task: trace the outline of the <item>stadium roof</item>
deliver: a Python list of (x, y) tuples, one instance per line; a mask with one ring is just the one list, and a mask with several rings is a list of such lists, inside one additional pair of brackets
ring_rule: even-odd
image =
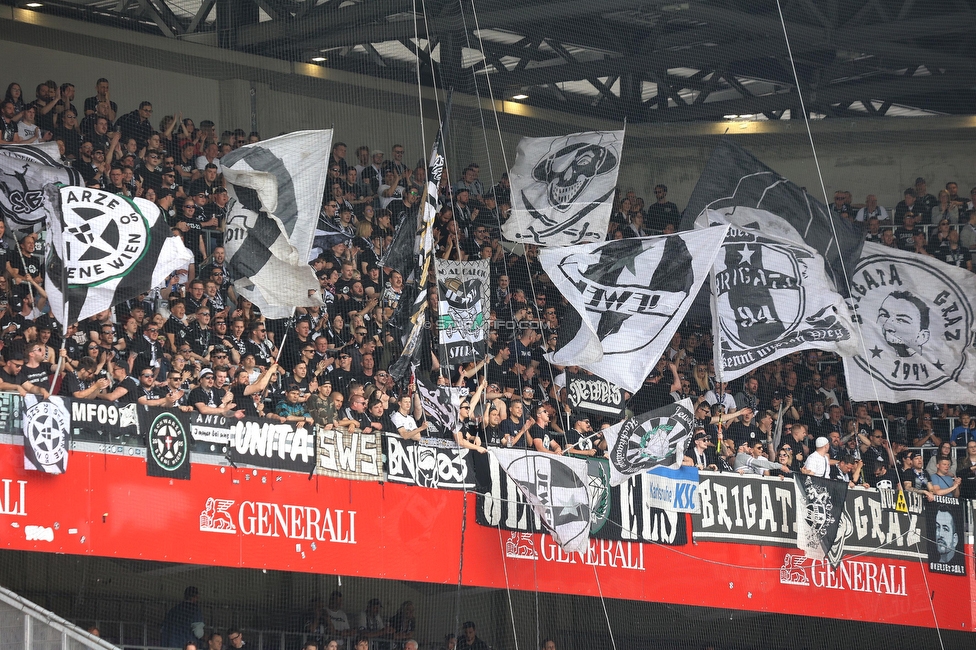
[[(777, 4), (772, 0), (455, 0), (48, 0), (33, 2), (4, 0), (4, 4), (291, 61), (304, 61), (381, 78), (415, 81), (419, 58), (422, 83), (584, 115), (636, 123), (739, 119), (772, 120), (801, 118), (800, 101)], [(817, 118), (971, 114), (976, 100), (976, 11), (973, 0), (951, 0), (935, 3), (912, 0), (795, 0), (781, 3), (800, 88), (809, 116)]]

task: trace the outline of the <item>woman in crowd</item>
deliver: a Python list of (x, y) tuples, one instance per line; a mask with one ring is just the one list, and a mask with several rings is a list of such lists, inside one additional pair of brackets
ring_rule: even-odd
[(939, 223), (943, 220), (947, 221), (951, 224), (959, 224), (959, 217), (958, 206), (951, 204), (949, 194), (947, 190), (941, 190), (938, 195), (939, 205), (932, 207), (931, 214), (932, 223)]
[(9, 84), (5, 94), (5, 100), (11, 101), (14, 105), (14, 110), (15, 112), (11, 120), (15, 122), (21, 121), (26, 105), (23, 99), (21, 86), (15, 82)]
[(957, 475), (957, 463), (953, 446), (949, 441), (944, 441), (939, 446), (936, 452), (930, 458), (926, 466), (926, 470), (930, 476), (935, 474), (940, 460), (945, 459), (950, 460), (950, 467), (949, 476), (954, 477)]

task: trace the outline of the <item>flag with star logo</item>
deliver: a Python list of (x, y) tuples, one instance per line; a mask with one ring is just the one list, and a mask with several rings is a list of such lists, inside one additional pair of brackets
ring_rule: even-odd
[(807, 557), (821, 560), (826, 559), (835, 570), (843, 558), (843, 534), (838, 541), (838, 533), (844, 514), (848, 488), (848, 482), (807, 475), (797, 472), (793, 474), (796, 501), (795, 516), (795, 529), (797, 533), (797, 548), (804, 551)]
[(802, 188), (777, 173), (740, 146), (729, 140), (723, 140), (715, 149), (705, 167), (684, 211), (681, 228), (687, 230), (694, 228), (696, 219), (708, 209), (717, 210), (734, 207), (753, 208), (777, 215), (799, 233), (803, 243), (812, 248), (825, 259), (827, 276), (832, 280), (836, 289), (846, 297), (846, 278), (859, 256), (864, 239), (863, 234), (853, 223), (832, 214), (830, 208), (810, 195)]
[(51, 241), (45, 283), (52, 314), (63, 326), (77, 322), (161, 286), (173, 271), (186, 268), (193, 262), (193, 255), (178, 237), (173, 237), (162, 211), (152, 202), (139, 198), (130, 199), (97, 189), (46, 185), (45, 192), (48, 207), (48, 235)]
[(608, 446), (607, 457), (610, 462), (610, 485), (620, 485), (631, 477), (658, 467), (676, 469), (681, 466), (686, 448), (695, 425), (694, 404), (687, 398), (638, 416), (631, 416), (604, 430), (603, 433)]
[(940, 403), (976, 403), (976, 275), (937, 259), (870, 243), (865, 243), (861, 258), (853, 268), (850, 302), (864, 340), (863, 353), (843, 361), (851, 399), (896, 402), (912, 400), (936, 401)]
[(588, 547), (590, 528), (590, 502), (587, 490), (588, 478), (587, 460), (531, 451), (495, 448), (488, 449), (508, 477), (517, 487), (557, 544), (566, 552), (585, 552)]
[(539, 260), (545, 272), (576, 312), (567, 319), (559, 333), (560, 348), (547, 356), (551, 364), (579, 366), (633, 393), (637, 392), (678, 329), (721, 248), (727, 226), (671, 235), (618, 240), (560, 248), (547, 248), (540, 251)]
[(853, 357), (857, 350), (850, 314), (843, 297), (836, 291), (826, 272), (823, 258), (812, 248), (806, 245), (793, 226), (779, 216), (765, 210), (748, 207), (734, 206), (704, 212), (695, 223), (697, 228), (730, 227), (722, 249), (713, 266), (711, 304), (713, 323), (715, 369), (718, 380), (730, 381), (761, 365), (799, 350), (814, 348)]

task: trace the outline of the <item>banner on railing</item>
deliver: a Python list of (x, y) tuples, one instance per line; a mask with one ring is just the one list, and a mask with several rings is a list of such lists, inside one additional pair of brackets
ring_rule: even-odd
[[(698, 492), (701, 504), (700, 514), (691, 515), (694, 541), (711, 541), (792, 547), (797, 548), (795, 488), (793, 480), (701, 472)], [(921, 559), (927, 557), (925, 540), (923, 536), (924, 515), (916, 512), (898, 512), (888, 509), (888, 500), (877, 490), (853, 488), (848, 491), (843, 514), (832, 553), (846, 554), (863, 554), (901, 558)]]
[(139, 406), (140, 427), (146, 440), (147, 475), (156, 477), (189, 480), (191, 471), (190, 462), (189, 435), (190, 429), (187, 416), (181, 410)]
[[(590, 501), (591, 523), (590, 538), (673, 545), (687, 544), (686, 514), (652, 507), (650, 498), (651, 485), (655, 483), (655, 478), (645, 474), (632, 477), (619, 486), (610, 486), (609, 463), (603, 459), (587, 459), (588, 473), (587, 489)], [(546, 532), (540, 521), (530, 508), (512, 480), (507, 477), (494, 458), (489, 454), (491, 489), (487, 494), (479, 494), (477, 500), (477, 522), (482, 525), (526, 533)]]
[(115, 403), (104, 400), (92, 400), (72, 399), (70, 406), (72, 440), (103, 443), (118, 443), (128, 440), (137, 441), (141, 445), (141, 440), (136, 440), (139, 434), (139, 418), (136, 403), (120, 406)]
[(965, 564), (963, 510), (959, 499), (951, 496), (935, 496), (933, 501), (926, 505), (926, 528), (929, 541), (928, 550), (929, 571), (936, 573), (965, 576), (966, 572)]
[(286, 470), (310, 474), (314, 471), (316, 462), (315, 443), (315, 432), (310, 428), (297, 428), (289, 423), (281, 423), (263, 419), (244, 418), (239, 420), (229, 420), (227, 424), (230, 430), (228, 459), (233, 465), (245, 464), (274, 469)]
[(365, 433), (337, 428), (327, 429), (320, 427), (317, 430), (317, 450), (316, 473), (330, 477), (354, 480), (383, 481), (382, 460), (382, 433)]
[(387, 480), (391, 482), (446, 489), (473, 489), (476, 485), (473, 463), (469, 450), (459, 448), (451, 442), (439, 439), (424, 440), (419, 442), (403, 439), (393, 434), (385, 434), (387, 461)]

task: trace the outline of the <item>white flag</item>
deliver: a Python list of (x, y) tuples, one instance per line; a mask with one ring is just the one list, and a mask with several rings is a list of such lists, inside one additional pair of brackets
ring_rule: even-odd
[(160, 208), (150, 201), (139, 198), (127, 198), (101, 190), (78, 187), (56, 187), (48, 184), (45, 188), (45, 202), (48, 207), (48, 234), (51, 243), (45, 285), (53, 316), (64, 326), (77, 322), (162, 285), (173, 271), (189, 267), (194, 257), (178, 237), (173, 236)]
[(694, 404), (687, 398), (641, 415), (630, 417), (608, 428), (603, 431), (608, 447), (607, 456), (610, 462), (611, 485), (620, 485), (631, 477), (657, 467), (676, 469), (682, 465), (685, 450), (695, 425)]
[(976, 403), (976, 275), (933, 258), (867, 242), (852, 275), (851, 298), (854, 311), (860, 322), (864, 348), (863, 356), (846, 359), (844, 365), (848, 388), (852, 399), (897, 402), (912, 400), (936, 401), (942, 403)]
[(44, 186), (48, 184), (84, 185), (82, 177), (75, 169), (62, 165), (57, 143), (53, 141), (28, 145), (0, 145), (0, 214), (5, 219), (8, 231), (19, 239), (24, 235), (44, 228), (47, 211), (44, 206)]
[(612, 208), (625, 131), (580, 132), (561, 137), (523, 138), (519, 143), (515, 165), (510, 172), (512, 207), (511, 215), (502, 228), (503, 238), (513, 242), (551, 246), (564, 246), (601, 241), (605, 238)]
[(523, 494), (535, 513), (540, 517), (545, 527), (560, 547), (567, 552), (585, 552), (588, 547), (590, 524), (590, 503), (587, 490), (588, 478), (587, 460), (522, 450), (491, 448), (488, 452), (494, 455), (500, 466)]
[(560, 347), (547, 358), (556, 365), (577, 365), (633, 393), (637, 392), (679, 327), (720, 250), (728, 227), (717, 227), (671, 235), (619, 240), (561, 248), (545, 248), (540, 253), (540, 262), (551, 280), (580, 316), (579, 325), (574, 332), (565, 327), (560, 330)]
[(228, 216), (224, 240), (229, 270), (238, 293), (258, 306), (266, 318), (290, 317), (295, 306), (310, 306), (323, 304), (318, 296), (319, 284), (308, 262), (327, 177), (328, 159), (331, 149), (332, 129), (315, 131), (300, 131), (245, 146), (229, 153), (222, 159), (223, 174), (228, 184), (228, 191), (234, 201)]
[(799, 350), (814, 348), (852, 357), (857, 351), (849, 309), (826, 273), (824, 260), (785, 219), (769, 211), (750, 207), (733, 206), (715, 210), (707, 210), (695, 221), (698, 228), (732, 224), (723, 246), (723, 254), (716, 257), (712, 272), (712, 309), (716, 376), (723, 381), (730, 381), (761, 365)]

